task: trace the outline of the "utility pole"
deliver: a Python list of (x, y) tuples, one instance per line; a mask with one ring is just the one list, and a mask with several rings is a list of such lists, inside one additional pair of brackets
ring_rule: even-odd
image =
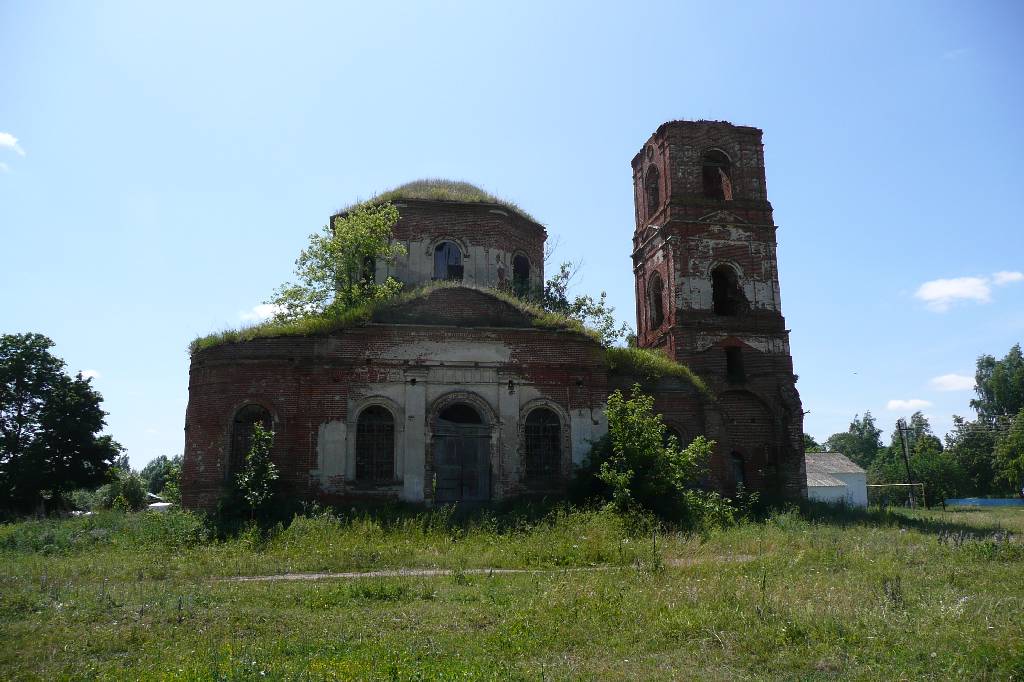
[(896, 426), (899, 431), (902, 445), (903, 457), (906, 469), (907, 481), (909, 485), (910, 495), (910, 503), (912, 508), (916, 508), (916, 502), (915, 498), (913, 481), (909, 461), (909, 452), (907, 434), (907, 426), (904, 419), (901, 418), (897, 420)]

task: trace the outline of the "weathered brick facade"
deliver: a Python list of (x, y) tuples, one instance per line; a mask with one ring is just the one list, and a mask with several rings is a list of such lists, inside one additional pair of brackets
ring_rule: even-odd
[[(370, 322), (321, 336), (283, 337), (225, 344), (194, 353), (191, 364), (182, 491), (186, 507), (212, 508), (237, 464), (252, 419), (265, 420), (275, 431), (274, 457), (293, 495), (336, 501), (397, 499), (426, 503), (563, 492), (572, 471), (607, 428), (603, 407), (611, 390), (631, 387), (636, 378), (608, 372), (601, 347), (587, 335), (537, 326), (532, 315), (482, 288), (512, 288), (514, 269), (520, 285), (536, 290), (543, 286), (544, 227), (498, 203), (397, 200), (401, 217), (394, 236), (409, 252), (395, 263), (376, 263), (376, 278), (393, 276), (411, 286), (456, 273), (466, 286), (443, 287), (412, 301), (379, 311)], [(710, 397), (684, 381), (665, 379), (648, 386), (665, 421), (685, 440), (702, 433), (717, 441), (710, 482), (730, 493), (741, 479), (748, 488), (803, 497), (802, 416), (780, 304), (771, 205), (766, 201), (760, 131), (721, 123), (673, 123), (663, 124), (633, 162), (638, 211), (633, 254), (637, 288), (637, 329), (640, 346), (664, 349), (708, 381)], [(715, 175), (705, 169), (705, 152), (717, 149)], [(708, 179), (724, 182), (708, 196)]]
[[(797, 498), (806, 495), (802, 435), (802, 413), (781, 305), (776, 253), (776, 229), (766, 195), (761, 130), (720, 122), (673, 122), (662, 125), (633, 159), (636, 214), (633, 257), (636, 286), (638, 343), (643, 347), (660, 348), (704, 378), (715, 397), (704, 406), (704, 432), (717, 441), (712, 473), (720, 489), (733, 490), (740, 479), (750, 488)], [(693, 414), (688, 408), (678, 415), (673, 405), (658, 401), (668, 421)]]
[(470, 285), (505, 288), (511, 288), (514, 258), (525, 257), (529, 268), (529, 285), (531, 290), (538, 290), (544, 286), (543, 249), (547, 234), (542, 226), (506, 207), (494, 204), (405, 199), (394, 202), (402, 217), (394, 231), (394, 239), (406, 247), (406, 255), (393, 263), (378, 262), (376, 270), (379, 282), (390, 275), (403, 282), (416, 283), (433, 279), (434, 253), (438, 244), (445, 241), (455, 242), (461, 250), (464, 268), (462, 281)]
[[(182, 488), (187, 507), (213, 507), (230, 472), (233, 418), (244, 405), (261, 405), (271, 414), (275, 435), (274, 457), (291, 489), (304, 496), (337, 499), (391, 498), (430, 502), (433, 498), (432, 433), (442, 408), (454, 402), (467, 403), (479, 412), (489, 437), (490, 498), (499, 499), (526, 493), (560, 493), (574, 465), (583, 461), (591, 442), (607, 430), (602, 408), (609, 391), (601, 347), (589, 337), (576, 333), (536, 328), (520, 310), (482, 291), (454, 286), (438, 290), (410, 304), (389, 309), (371, 322), (324, 337), (285, 337), (222, 345), (194, 355), (190, 375), (190, 399), (186, 417), (186, 454)], [(352, 427), (361, 411), (372, 405), (382, 405), (395, 416), (395, 477), (387, 485), (361, 486), (355, 476), (355, 441)], [(523, 427), (528, 414), (539, 406), (553, 411), (562, 423), (560, 478), (534, 481), (523, 473)]]

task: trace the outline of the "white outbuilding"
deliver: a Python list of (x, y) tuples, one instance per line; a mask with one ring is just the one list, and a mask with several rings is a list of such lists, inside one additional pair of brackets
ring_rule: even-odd
[(851, 506), (867, 507), (866, 472), (842, 454), (830, 452), (828, 453), (809, 453), (805, 454), (808, 495), (808, 499), (834, 503), (842, 502)]

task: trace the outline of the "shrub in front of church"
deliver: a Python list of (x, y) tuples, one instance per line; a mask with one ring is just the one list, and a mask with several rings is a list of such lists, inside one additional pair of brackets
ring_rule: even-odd
[(639, 385), (634, 385), (630, 398), (616, 390), (609, 398), (607, 411), (609, 427), (608, 434), (592, 448), (589, 464), (578, 473), (577, 492), (589, 492), (605, 498), (611, 506), (624, 513), (653, 513), (662, 518), (693, 529), (728, 525), (735, 521), (735, 509), (717, 493), (698, 489), (697, 482), (706, 470), (715, 443), (700, 436), (684, 448), (674, 435), (668, 435), (660, 414), (654, 412), (654, 398), (641, 392)]

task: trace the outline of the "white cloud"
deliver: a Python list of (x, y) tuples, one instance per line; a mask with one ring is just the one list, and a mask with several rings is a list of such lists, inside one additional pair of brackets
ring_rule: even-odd
[(932, 378), (929, 383), (935, 389), (941, 391), (955, 391), (970, 390), (974, 388), (975, 384), (975, 377), (951, 373)]
[(985, 304), (991, 300), (991, 290), (987, 278), (975, 277), (961, 277), (949, 279), (939, 279), (926, 282), (919, 287), (913, 296), (925, 302), (928, 308), (937, 312), (946, 312), (956, 301), (971, 300)]
[(913, 295), (923, 301), (929, 309), (938, 312), (947, 312), (956, 302), (971, 301), (979, 303), (990, 303), (992, 295), (992, 286), (1002, 286), (1012, 283), (1024, 281), (1024, 273), (1013, 271), (1001, 271), (986, 277), (963, 277), (931, 280), (922, 284)]
[(900, 399), (889, 400), (886, 406), (886, 409), (891, 411), (916, 410), (929, 407), (933, 404), (929, 401), (920, 399), (908, 399), (906, 400)]
[(10, 133), (4, 132), (0, 132), (0, 147), (11, 149), (20, 156), (25, 156), (25, 151), (18, 143), (18, 139)]
[(84, 370), (80, 373), (84, 379), (93, 379), (100, 378), (101, 376), (100, 372), (96, 370), (92, 369)]
[(265, 303), (254, 306), (251, 310), (240, 313), (240, 320), (245, 321), (260, 322), (268, 319), (276, 314), (280, 310), (279, 306)]
[(1000, 286), (1016, 282), (1024, 281), (1024, 273), (1016, 271), (1001, 271), (993, 274), (992, 278), (995, 285)]

